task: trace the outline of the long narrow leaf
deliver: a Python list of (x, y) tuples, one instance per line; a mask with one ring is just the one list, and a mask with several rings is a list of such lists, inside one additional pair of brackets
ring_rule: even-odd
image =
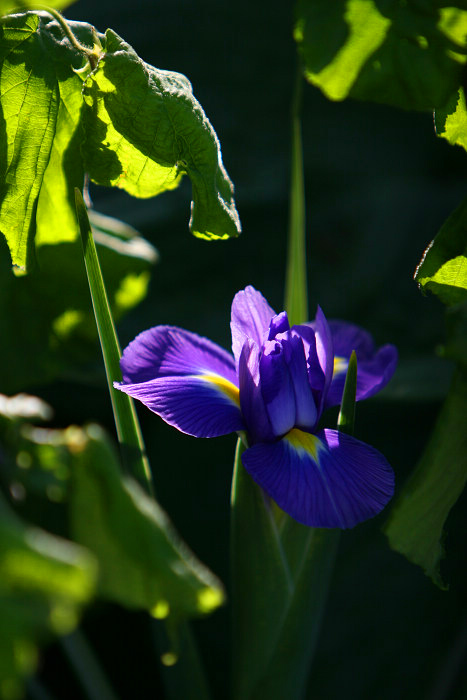
[(121, 353), (111, 314), (100, 266), (85, 203), (79, 190), (75, 189), (76, 207), (89, 285), (103, 356), (118, 438), (121, 447), (123, 463), (128, 473), (135, 477), (147, 492), (153, 494), (152, 478), (145, 452), (143, 440), (132, 399), (125, 394), (114, 389), (113, 382), (121, 379), (119, 362)]
[(244, 447), (240, 439), (236, 449), (232, 490), (231, 553), (233, 629), (233, 660), (232, 697), (236, 700), (248, 700), (254, 696), (255, 689), (265, 676), (271, 656), (277, 643), (278, 623), (288, 600), (292, 583), (270, 504), (259, 486), (255, 484), (242, 465), (241, 458)]
[(347, 370), (342, 400), (339, 414), (337, 424), (339, 430), (353, 436), (355, 419), (355, 404), (357, 381), (357, 360), (355, 351), (352, 351)]
[(288, 313), (291, 324), (299, 324), (308, 321), (307, 290), (306, 252), (305, 217), (305, 203), (303, 165), (300, 115), (302, 82), (303, 84), (302, 68), (300, 64), (297, 74), (297, 79), (292, 109), (292, 150), (289, 223), (289, 232), (286, 277), (285, 307)]

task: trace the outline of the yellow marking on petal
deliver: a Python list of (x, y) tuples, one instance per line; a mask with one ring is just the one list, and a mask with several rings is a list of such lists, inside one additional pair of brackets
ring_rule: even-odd
[(316, 463), (318, 460), (318, 455), (323, 446), (320, 440), (315, 436), (309, 433), (304, 432), (298, 429), (294, 428), (283, 438), (288, 441), (291, 446), (298, 452), (301, 453), (305, 452), (310, 455)]
[(219, 389), (231, 400), (240, 408), (239, 390), (233, 383), (221, 376), (213, 374), (207, 374), (205, 375), (196, 375), (200, 378), (215, 385)]
[(334, 361), (333, 373), (333, 377), (339, 374), (347, 371), (349, 360), (346, 358), (339, 356), (335, 356)]

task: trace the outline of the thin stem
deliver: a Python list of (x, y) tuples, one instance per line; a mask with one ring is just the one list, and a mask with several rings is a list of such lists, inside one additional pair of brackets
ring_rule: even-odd
[(96, 69), (99, 56), (102, 50), (102, 47), (96, 33), (93, 33), (95, 45), (92, 50), (79, 42), (63, 16), (59, 12), (52, 8), (45, 5), (38, 4), (34, 6), (42, 9), (52, 16), (59, 24), (67, 38), (75, 49), (85, 56), (92, 70)]
[(152, 477), (146, 454), (142, 435), (134, 404), (130, 397), (114, 388), (114, 381), (119, 381), (121, 377), (119, 362), (121, 354), (94, 241), (87, 211), (81, 192), (75, 188), (76, 207), (82, 242), (85, 263), (91, 296), (104, 362), (109, 390), (123, 463), (129, 473), (136, 478), (149, 494), (154, 496)]

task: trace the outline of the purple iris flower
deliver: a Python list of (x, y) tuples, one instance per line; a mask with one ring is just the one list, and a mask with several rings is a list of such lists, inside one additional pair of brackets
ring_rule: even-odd
[(241, 430), (246, 433), (249, 447), (242, 455), (242, 463), (255, 482), (289, 515), (308, 526), (332, 528), (348, 528), (379, 513), (393, 494), (394, 478), (392, 470), (383, 455), (363, 442), (335, 430), (317, 428), (324, 409), (341, 402), (348, 360), (354, 348), (358, 357), (357, 400), (369, 397), (386, 385), (395, 370), (397, 351), (391, 344), (376, 350), (370, 335), (356, 326), (338, 321), (327, 322), (319, 306), (314, 322), (290, 328), (286, 312), (276, 314), (259, 292), (250, 286), (236, 294), (232, 304), (231, 323), (233, 356), (209, 340), (177, 327), (157, 326), (141, 333), (126, 347), (121, 360), (123, 381), (115, 387), (139, 400), (169, 424), (194, 437), (214, 437)]

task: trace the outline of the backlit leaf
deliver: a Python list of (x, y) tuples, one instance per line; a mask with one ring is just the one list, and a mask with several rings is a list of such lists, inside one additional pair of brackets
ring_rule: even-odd
[(436, 109), (435, 114), (435, 124), (436, 132), (439, 137), (444, 138), (452, 145), (458, 145), (467, 150), (467, 112), (464, 91), (462, 87), (450, 99), (445, 109)]
[(183, 174), (187, 173), (192, 182), (193, 198), (190, 228), (195, 235), (206, 239), (225, 238), (238, 235), (241, 229), (233, 198), (233, 186), (223, 166), (218, 139), (202, 108), (193, 95), (190, 83), (184, 75), (157, 69), (143, 62), (129, 45), (111, 30), (106, 30), (105, 53), (85, 83), (84, 97), (87, 105), (85, 155), (86, 169), (97, 184), (117, 186), (138, 197), (150, 197), (177, 187)]
[(443, 225), (435, 238), (427, 249), (422, 260), (415, 273), (415, 278), (423, 292), (430, 291), (435, 294), (447, 305), (452, 305), (467, 300), (467, 239), (466, 235), (467, 219), (467, 199), (464, 199), (460, 206), (452, 213)]

